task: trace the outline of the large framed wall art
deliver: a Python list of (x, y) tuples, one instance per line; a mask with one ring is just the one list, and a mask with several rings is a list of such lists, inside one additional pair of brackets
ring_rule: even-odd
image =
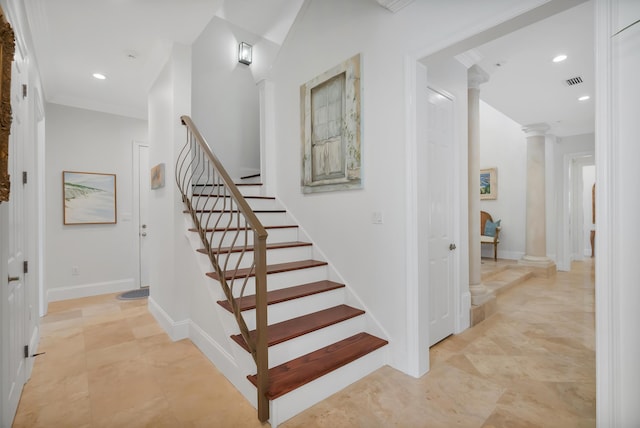
[(302, 180), (301, 184), (303, 193), (310, 193), (361, 188), (361, 142), (360, 55), (358, 54), (300, 86), (302, 155)]
[(67, 225), (90, 224), (115, 224), (117, 220), (116, 195), (116, 175), (99, 173), (87, 172), (63, 171), (63, 223)]

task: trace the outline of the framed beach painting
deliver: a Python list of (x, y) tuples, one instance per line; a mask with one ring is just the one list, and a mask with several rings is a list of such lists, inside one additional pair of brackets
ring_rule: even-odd
[(489, 199), (497, 199), (497, 168), (490, 168), (488, 169), (482, 169), (480, 172), (480, 200)]
[(67, 171), (63, 171), (63, 223), (67, 225), (90, 224), (115, 224), (117, 220), (116, 213), (116, 175), (99, 173)]

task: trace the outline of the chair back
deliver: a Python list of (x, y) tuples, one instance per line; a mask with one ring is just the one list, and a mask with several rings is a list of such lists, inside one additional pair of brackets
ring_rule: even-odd
[(493, 221), (492, 216), (488, 213), (484, 211), (481, 211), (480, 214), (481, 214), (480, 221), (480, 235), (484, 235), (485, 228), (487, 220)]

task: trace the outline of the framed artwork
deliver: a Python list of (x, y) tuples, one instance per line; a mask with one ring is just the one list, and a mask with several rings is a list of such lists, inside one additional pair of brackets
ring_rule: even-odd
[(63, 223), (67, 225), (90, 224), (113, 224), (117, 223), (116, 210), (116, 175), (87, 172), (63, 171)]
[(12, 122), (11, 101), (11, 70), (15, 48), (15, 40), (14, 33), (10, 25), (7, 21), (1, 8), (0, 9), (0, 202), (9, 201), (10, 185), (10, 180), (8, 168), (9, 146), (9, 136)]
[(497, 199), (497, 168), (491, 168), (487, 169), (480, 169), (480, 200), (489, 199)]
[(161, 163), (151, 168), (151, 189), (156, 189), (161, 188), (165, 186), (165, 163)]
[(303, 193), (310, 193), (361, 188), (361, 129), (360, 70), (360, 55), (358, 54), (304, 84), (300, 87), (302, 155), (302, 175), (301, 184)]

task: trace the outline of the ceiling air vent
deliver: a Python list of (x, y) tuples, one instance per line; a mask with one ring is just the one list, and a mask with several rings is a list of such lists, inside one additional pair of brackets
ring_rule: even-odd
[(572, 86), (578, 84), (583, 83), (582, 77), (578, 76), (566, 80), (565, 82), (567, 86)]

